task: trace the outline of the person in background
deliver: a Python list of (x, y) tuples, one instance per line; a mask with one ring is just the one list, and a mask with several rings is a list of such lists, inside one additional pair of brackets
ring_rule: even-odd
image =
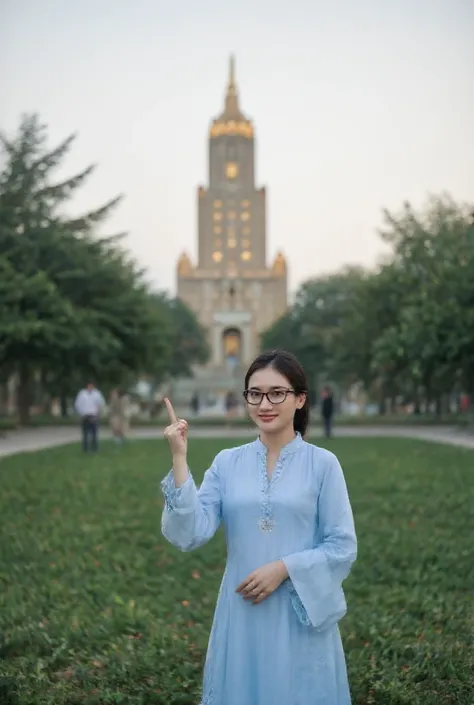
[(76, 398), (74, 406), (76, 411), (81, 418), (82, 434), (82, 443), (83, 451), (87, 452), (90, 450), (94, 452), (98, 451), (98, 432), (99, 418), (105, 407), (105, 401), (103, 396), (99, 390), (95, 388), (94, 384), (89, 382), (85, 388), (80, 391)]
[(237, 398), (233, 390), (229, 390), (226, 395), (225, 402), (226, 415), (229, 419), (234, 417), (236, 415), (238, 402)]
[(323, 389), (321, 397), (322, 400), (321, 405), (321, 412), (323, 420), (325, 436), (328, 438), (332, 436), (332, 422), (334, 410), (333, 395), (330, 386), (326, 385)]
[(129, 429), (130, 407), (128, 396), (118, 389), (114, 389), (111, 393), (109, 401), (109, 422), (114, 440), (118, 444), (122, 445), (127, 435)]
[(122, 425), (122, 435), (124, 440), (125, 440), (130, 431), (131, 420), (132, 416), (133, 407), (132, 402), (129, 396), (125, 391), (121, 391), (121, 396), (122, 418), (123, 418)]
[(190, 404), (190, 409), (193, 415), (198, 415), (199, 411), (200, 404), (199, 395), (196, 393), (194, 393), (191, 399)]

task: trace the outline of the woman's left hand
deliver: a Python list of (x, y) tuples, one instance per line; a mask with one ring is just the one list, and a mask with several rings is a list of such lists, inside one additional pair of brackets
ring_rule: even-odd
[(275, 591), (288, 576), (286, 566), (282, 560), (278, 560), (267, 564), (255, 570), (237, 587), (236, 592), (240, 593), (246, 600), (252, 600), (254, 604), (258, 604)]

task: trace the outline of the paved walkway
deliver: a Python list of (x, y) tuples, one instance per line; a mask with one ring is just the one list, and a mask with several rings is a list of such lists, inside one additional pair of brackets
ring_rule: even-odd
[[(455, 427), (438, 426), (424, 427), (371, 426), (357, 427), (342, 426), (335, 429), (335, 436), (340, 437), (401, 437), (418, 439), (464, 447), (474, 449), (474, 434)], [(47, 427), (45, 428), (6, 432), (4, 436), (0, 436), (0, 458), (22, 452), (31, 452), (42, 449), (54, 447), (71, 443), (78, 443), (80, 435), (78, 427)], [(256, 435), (254, 430), (242, 428), (208, 427), (190, 428), (189, 438), (252, 438)], [(131, 438), (139, 439), (162, 438), (161, 428), (139, 427), (132, 430)], [(308, 435), (311, 439), (321, 437), (320, 429), (312, 429)], [(110, 438), (110, 430), (104, 428), (101, 432), (101, 438)]]

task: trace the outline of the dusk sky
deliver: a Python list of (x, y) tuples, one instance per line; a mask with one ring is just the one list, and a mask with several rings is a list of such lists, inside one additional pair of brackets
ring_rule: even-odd
[(241, 108), (256, 124), (257, 184), (268, 187), (268, 259), (281, 249), (288, 257), (291, 290), (310, 276), (333, 271), (346, 264), (374, 265), (384, 248), (376, 231), (382, 224), (382, 208), (398, 210), (406, 199), (421, 207), (430, 193), (449, 192), (456, 200), (474, 202), (474, 0), (346, 0), (240, 1), (86, 0), (75, 3), (58, 0), (1, 0), (0, 5), (0, 128), (10, 134), (17, 128), (22, 112), (37, 112), (48, 126), (52, 146), (74, 131), (79, 136), (65, 164), (68, 174), (96, 162), (97, 170), (73, 203), (74, 212), (91, 208), (122, 192), (126, 198), (106, 227), (109, 232), (128, 230), (127, 246), (147, 272), (154, 287), (175, 290), (175, 264), (180, 252), (186, 249), (194, 260), (197, 250), (196, 187), (207, 182), (207, 136), (210, 119), (222, 110), (230, 53), (234, 53)]

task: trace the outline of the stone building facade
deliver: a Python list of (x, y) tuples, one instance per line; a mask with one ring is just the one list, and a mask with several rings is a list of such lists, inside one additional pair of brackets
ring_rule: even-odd
[(255, 185), (255, 129), (251, 120), (241, 111), (235, 79), (234, 62), (231, 58), (228, 83), (223, 112), (211, 122), (208, 138), (209, 149), (208, 186), (199, 186), (197, 194), (198, 220), (198, 260), (195, 265), (185, 252), (181, 255), (177, 264), (177, 295), (193, 310), (208, 333), (211, 357), (206, 367), (195, 370), (195, 381), (180, 387), (183, 393), (198, 388), (223, 392), (226, 387), (241, 386), (241, 374), (260, 350), (260, 334), (287, 310), (287, 265), (284, 255), (279, 252), (270, 267), (267, 263), (266, 203), (266, 189)]

